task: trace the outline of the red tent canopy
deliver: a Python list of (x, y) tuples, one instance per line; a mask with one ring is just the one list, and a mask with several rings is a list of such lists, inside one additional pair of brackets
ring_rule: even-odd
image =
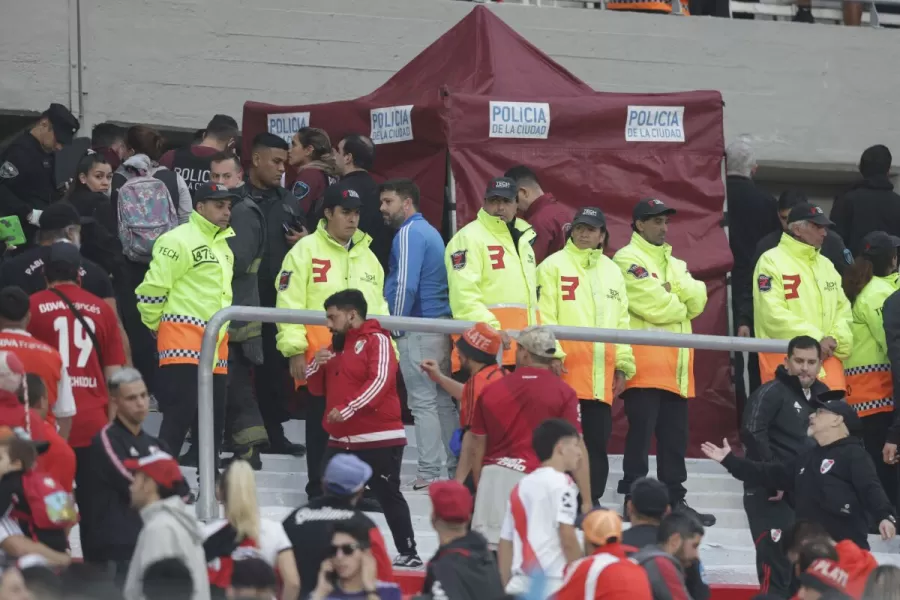
[[(676, 255), (686, 260), (692, 272), (709, 284), (709, 302), (705, 313), (693, 323), (697, 333), (726, 334), (727, 326), (725, 275), (733, 262), (721, 224), (724, 198), (720, 164), (724, 153), (722, 101), (719, 92), (637, 95), (597, 93), (525, 40), (485, 7), (478, 7), (375, 91), (357, 100), (304, 106), (279, 106), (246, 102), (243, 119), (245, 156), (254, 135), (267, 130), (289, 135), (306, 124), (327, 130), (334, 141), (351, 132), (370, 134), (378, 142), (373, 173), (377, 178), (412, 177), (422, 190), (422, 213), (438, 227), (444, 214), (448, 153), (455, 183), (457, 218), (460, 227), (475, 218), (487, 181), (516, 164), (526, 164), (536, 172), (545, 190), (573, 210), (582, 206), (600, 206), (607, 216), (614, 250), (628, 242), (632, 207), (642, 197), (657, 197), (678, 210), (668, 234)], [(691, 410), (693, 450), (703, 440), (733, 432), (737, 420), (726, 354), (698, 351), (695, 363), (698, 397)], [(623, 419), (618, 402), (617, 419)]]

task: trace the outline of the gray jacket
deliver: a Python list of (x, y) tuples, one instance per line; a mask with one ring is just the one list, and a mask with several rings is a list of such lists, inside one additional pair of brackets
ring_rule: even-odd
[[(242, 186), (242, 199), (233, 205), (231, 215), (231, 225), (236, 235), (228, 239), (228, 243), (234, 255), (234, 273), (232, 281), (233, 295), (232, 305), (259, 306), (260, 302), (258, 273), (261, 261), (265, 251), (267, 238), (265, 218), (262, 211)], [(229, 328), (229, 343), (242, 343), (245, 355), (255, 364), (261, 364), (262, 350), (259, 340), (261, 336), (261, 322), (231, 321)]]
[(174, 496), (146, 506), (140, 512), (144, 525), (139, 535), (126, 578), (124, 593), (125, 600), (144, 600), (143, 589), (143, 579), (144, 571), (155, 562), (168, 558), (176, 558), (181, 560), (192, 574), (194, 589), (193, 600), (210, 600), (210, 590), (206, 560), (203, 544), (204, 539), (196, 518), (188, 512), (188, 508), (180, 497)]
[(683, 567), (678, 560), (655, 545), (649, 545), (629, 557), (644, 569), (650, 582), (654, 600), (671, 600), (675, 598), (691, 598), (685, 584), (685, 576)]

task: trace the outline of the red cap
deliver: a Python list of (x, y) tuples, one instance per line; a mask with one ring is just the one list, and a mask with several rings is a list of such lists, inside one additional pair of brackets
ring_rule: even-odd
[(453, 523), (464, 523), (470, 520), (473, 508), (473, 499), (469, 489), (455, 480), (433, 482), (429, 487), (429, 494), (435, 517), (443, 521)]
[(502, 340), (499, 332), (489, 325), (480, 321), (473, 327), (467, 330), (463, 333), (462, 338), (466, 343), (474, 349), (487, 355), (495, 356), (499, 353), (502, 346)]
[(177, 484), (185, 482), (184, 477), (180, 469), (178, 462), (169, 454), (162, 452), (158, 452), (139, 459), (130, 459), (123, 461), (123, 465), (128, 469), (134, 472), (141, 472), (163, 487), (170, 489), (174, 488)]

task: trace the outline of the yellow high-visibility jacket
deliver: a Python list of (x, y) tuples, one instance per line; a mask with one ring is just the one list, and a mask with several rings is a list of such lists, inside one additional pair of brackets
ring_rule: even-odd
[[(519, 238), (516, 246), (509, 228), (502, 219), (491, 216), (482, 209), (475, 220), (464, 227), (450, 240), (445, 252), (445, 261), (448, 273), (449, 301), (454, 319), (487, 323), (496, 329), (519, 330), (539, 322), (537, 295), (536, 261), (531, 242), (535, 237), (533, 229), (524, 221), (518, 218), (513, 222)], [(503, 353), (503, 365), (515, 365), (515, 350), (511, 348)]]
[[(593, 327), (609, 329), (627, 329), (631, 326), (624, 279), (618, 267), (598, 249), (579, 249), (570, 238), (563, 249), (546, 258), (538, 267), (539, 305), (542, 322), (547, 325)], [(615, 370), (621, 370), (627, 379), (635, 375), (635, 362), (631, 346), (626, 344), (595, 343), (561, 340), (559, 344), (565, 356), (566, 373), (562, 377), (576, 392), (580, 399), (596, 399), (611, 405), (613, 400), (612, 391)]]
[[(379, 261), (369, 247), (372, 239), (369, 235), (359, 230), (353, 235), (349, 251), (326, 232), (326, 223), (323, 218), (314, 232), (298, 241), (285, 257), (280, 275), (274, 283), (277, 292), (276, 307), (281, 308), (324, 311), (324, 301), (334, 293), (348, 289), (359, 289), (367, 302), (368, 315), (389, 315), (388, 305), (383, 295), (384, 273)], [(316, 352), (331, 343), (331, 335), (327, 327), (279, 323), (276, 341), (278, 350), (287, 358), (304, 353), (308, 363)]]
[[(753, 294), (754, 320), (755, 333), (757, 338), (789, 340), (800, 335), (807, 335), (819, 340), (831, 336), (838, 342), (833, 357), (826, 360), (820, 378), (831, 389), (846, 389), (842, 361), (850, 356), (853, 338), (850, 326), (852, 319), (851, 306), (842, 288), (840, 276), (831, 262), (814, 247), (804, 243), (785, 233), (776, 247), (762, 254), (755, 268)], [(784, 354), (759, 353), (761, 378), (764, 383), (773, 379), (776, 367), (784, 361)]]
[(882, 311), (885, 300), (898, 289), (898, 274), (894, 273), (884, 277), (874, 276), (856, 298), (852, 306), (852, 317), (851, 330), (853, 338), (852, 350), (849, 357), (843, 361), (847, 390), (847, 402), (854, 406), (860, 416), (866, 416), (882, 412), (890, 412), (894, 410), (894, 395), (891, 366), (888, 358)]
[[(190, 214), (189, 221), (162, 235), (154, 243), (150, 265), (142, 283), (136, 288), (137, 306), (143, 323), (152, 331), (157, 332), (157, 343), (160, 365), (179, 364), (198, 364), (202, 339), (208, 321), (216, 312), (231, 305), (232, 299), (233, 254), (226, 240), (235, 235), (231, 227), (222, 230), (195, 211)], [(221, 374), (227, 373), (228, 359), (227, 322), (219, 332), (217, 354), (214, 373)]]
[[(656, 246), (648, 242), (635, 232), (629, 244), (618, 251), (613, 259), (623, 273), (628, 297), (631, 329), (657, 330), (678, 333), (692, 333), (691, 321), (702, 313), (707, 303), (706, 284), (691, 277), (685, 262), (672, 256), (672, 247), (667, 244)], [(634, 345), (633, 350), (637, 374), (626, 383), (626, 388), (648, 388), (666, 390), (687, 398), (695, 396), (695, 385), (693, 371), (694, 349), (645, 346)], [(669, 283), (672, 291), (666, 291), (664, 283)]]

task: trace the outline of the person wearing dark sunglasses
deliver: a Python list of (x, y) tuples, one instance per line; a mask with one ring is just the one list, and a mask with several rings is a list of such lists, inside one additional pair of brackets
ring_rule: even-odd
[(370, 548), (369, 531), (364, 525), (350, 520), (336, 523), (333, 530), (331, 545), (328, 552), (329, 558), (323, 561), (319, 572), (317, 585), (309, 599), (313, 600), (398, 600), (402, 598), (400, 588), (394, 583), (385, 582), (377, 580), (377, 565)]

